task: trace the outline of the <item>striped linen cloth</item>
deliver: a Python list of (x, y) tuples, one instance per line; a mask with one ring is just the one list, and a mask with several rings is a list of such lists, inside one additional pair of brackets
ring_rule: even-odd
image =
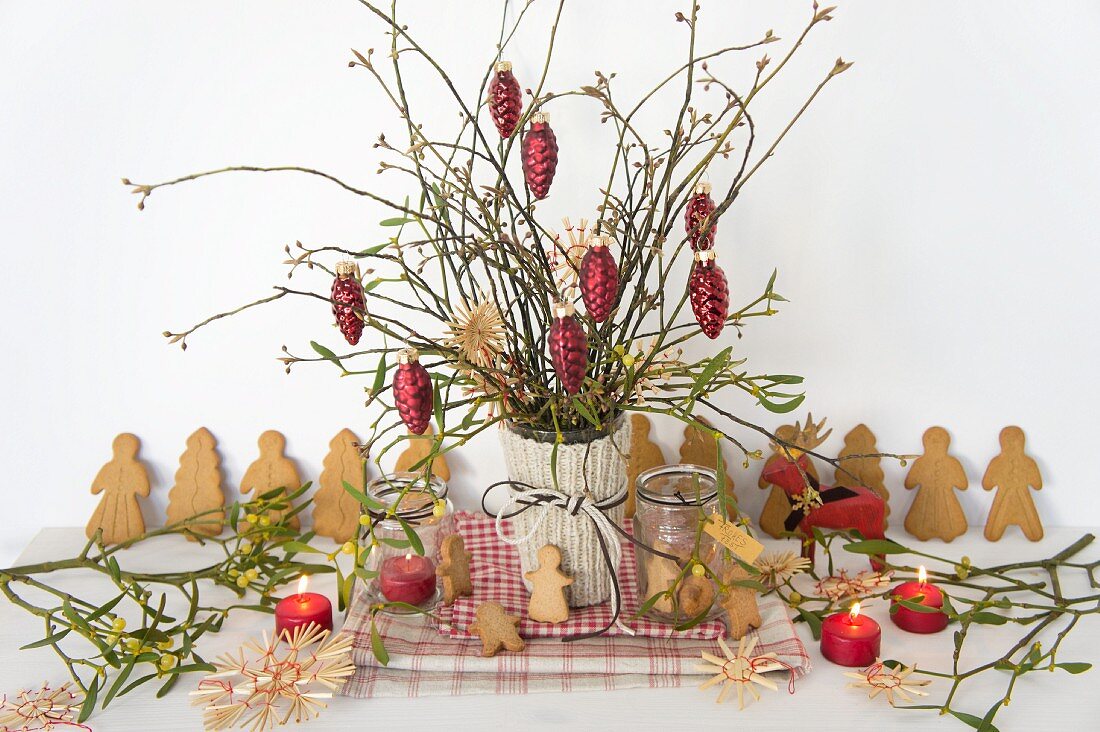
[[(460, 512), (456, 525), (474, 556), (475, 602), (469, 603), (470, 610), (441, 608), (443, 624), (420, 616), (377, 615), (375, 621), (389, 656), (388, 666), (380, 666), (371, 652), (369, 605), (358, 593), (343, 627), (354, 636), (353, 659), (358, 669), (341, 691), (344, 695), (363, 698), (382, 696), (410, 697), (470, 694), (508, 694), (672, 687), (699, 681), (695, 667), (702, 651), (720, 654), (716, 640), (715, 623), (700, 624), (693, 632), (676, 632), (654, 621), (628, 619), (637, 605), (633, 546), (624, 542), (621, 575), (627, 610), (623, 617), (638, 633), (634, 636), (619, 634), (566, 643), (538, 628), (529, 628), (527, 647), (521, 654), (502, 652), (492, 658), (482, 658), (480, 640), (465, 638), (474, 603), (491, 600), (522, 610), (527, 594), (518, 580), (506, 580), (509, 572), (518, 575), (518, 554), (495, 536), (490, 518)], [(810, 671), (810, 661), (778, 597), (761, 598), (760, 607), (763, 624), (755, 633), (759, 637), (758, 654), (775, 652), (795, 679)], [(571, 626), (556, 634), (573, 633), (589, 626), (571, 617)], [(498, 588), (505, 585), (517, 587), (523, 598), (518, 601)], [(478, 564), (493, 556), (491, 569)], [(495, 596), (479, 596), (493, 586)], [(600, 607), (574, 611), (575, 617)], [(596, 623), (599, 616), (591, 615), (584, 623)]]

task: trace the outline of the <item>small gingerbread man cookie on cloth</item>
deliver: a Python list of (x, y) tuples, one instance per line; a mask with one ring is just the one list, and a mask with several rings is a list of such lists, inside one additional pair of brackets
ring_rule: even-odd
[(443, 602), (448, 605), (453, 604), (458, 597), (472, 596), (473, 592), (469, 563), (472, 555), (465, 550), (464, 542), (461, 536), (457, 534), (451, 534), (444, 539), (441, 546), (441, 553), (442, 559), (437, 568), (437, 573), (442, 579), (444, 594)]
[(478, 636), (482, 642), (482, 657), (493, 657), (502, 649), (512, 652), (522, 652), (525, 648), (525, 642), (518, 636), (517, 627), (520, 621), (520, 617), (506, 614), (502, 606), (496, 603), (489, 602), (479, 605), (476, 610), (476, 620), (470, 627), (470, 632)]

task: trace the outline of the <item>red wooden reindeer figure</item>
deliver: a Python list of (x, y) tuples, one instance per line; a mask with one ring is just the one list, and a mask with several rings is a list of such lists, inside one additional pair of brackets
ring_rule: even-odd
[[(825, 419), (815, 425), (808, 414), (806, 428), (798, 429), (798, 437), (791, 441), (802, 448), (789, 447), (777, 453), (784, 459), (772, 461), (765, 469), (762, 476), (766, 481), (783, 489), (790, 499), (792, 510), (785, 522), (786, 531), (798, 531), (804, 535), (802, 556), (813, 561), (815, 552), (812, 528), (833, 529), (856, 529), (867, 539), (884, 539), (885, 506), (881, 497), (871, 490), (863, 486), (841, 487), (822, 486), (810, 472), (809, 458), (802, 450), (812, 450), (825, 440), (830, 432), (820, 435)], [(882, 566), (873, 556), (870, 563), (877, 570)]]

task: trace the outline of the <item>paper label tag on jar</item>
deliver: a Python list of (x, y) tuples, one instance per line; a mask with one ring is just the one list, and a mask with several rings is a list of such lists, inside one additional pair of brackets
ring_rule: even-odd
[(721, 515), (716, 513), (711, 515), (704, 527), (704, 531), (748, 564), (753, 564), (764, 548), (763, 544), (749, 535), (735, 524), (724, 519)]

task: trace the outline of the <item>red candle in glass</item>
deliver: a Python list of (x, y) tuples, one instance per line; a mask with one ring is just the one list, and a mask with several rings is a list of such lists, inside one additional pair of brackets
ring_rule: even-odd
[(379, 581), (381, 592), (387, 601), (418, 605), (432, 598), (436, 592), (436, 574), (434, 561), (426, 557), (410, 554), (402, 556), (392, 556), (385, 559), (380, 568)]
[(874, 664), (880, 653), (881, 629), (878, 623), (871, 618), (859, 614), (860, 604), (856, 601), (849, 612), (841, 612), (830, 616), (823, 621), (821, 632), (821, 652), (825, 658), (839, 665), (850, 667), (865, 667)]
[(315, 623), (323, 629), (331, 631), (334, 627), (331, 602), (323, 595), (306, 591), (309, 576), (303, 575), (299, 581), (297, 594), (281, 599), (275, 609), (275, 629), (277, 638), (283, 638), (285, 633), (288, 637), (297, 627)]
[(948, 623), (948, 616), (942, 612), (922, 612), (903, 607), (896, 602), (898, 598), (938, 610), (943, 607), (943, 593), (939, 588), (927, 581), (927, 574), (924, 566), (919, 566), (918, 580), (902, 583), (892, 590), (892, 598), (891, 617), (895, 625), (907, 631), (915, 633), (932, 633), (942, 631)]

